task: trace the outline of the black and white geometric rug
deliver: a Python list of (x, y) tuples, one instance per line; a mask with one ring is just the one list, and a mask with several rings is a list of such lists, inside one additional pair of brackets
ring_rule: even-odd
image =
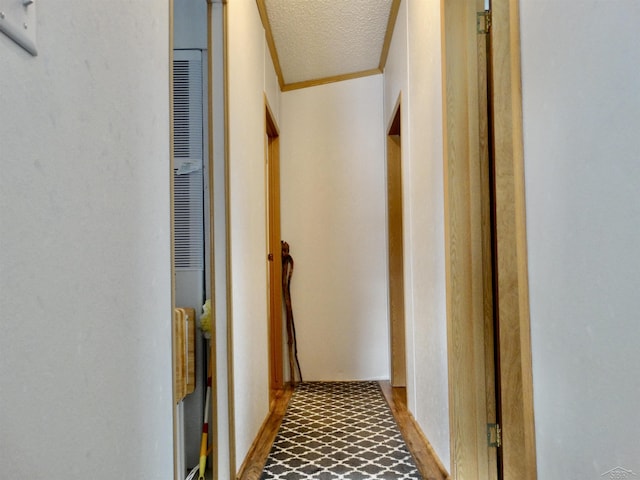
[(301, 479), (346, 479), (350, 480), (371, 479), (422, 479), (403, 439), (377, 382), (312, 382), (299, 384), (295, 390), (261, 476), (261, 480), (272, 479), (296, 480)]

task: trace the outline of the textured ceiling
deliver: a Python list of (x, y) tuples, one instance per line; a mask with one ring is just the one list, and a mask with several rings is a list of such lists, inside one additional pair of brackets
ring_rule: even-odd
[(284, 84), (290, 84), (317, 80), (363, 72), (379, 68), (393, 0), (264, 0), (268, 19)]

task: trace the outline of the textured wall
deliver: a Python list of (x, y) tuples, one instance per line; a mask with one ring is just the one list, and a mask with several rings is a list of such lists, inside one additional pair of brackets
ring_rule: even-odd
[(32, 57), (0, 34), (0, 159), (0, 307), (2, 311), (0, 342), (0, 462), (3, 478), (136, 478), (173, 479), (170, 302), (169, 85), (169, 7), (166, 1), (144, 0), (116, 8), (113, 2), (66, 1), (63, 8), (48, 2), (38, 4), (38, 57)]
[(277, 126), (280, 124), (280, 101), (281, 95), (280, 88), (270, 52), (266, 40), (264, 43), (264, 89), (267, 100)]
[(440, 6), (437, 2), (402, 2), (397, 19), (385, 72), (384, 102), (385, 106), (385, 125), (389, 125), (397, 99), (402, 93), (402, 145), (405, 275), (405, 304), (407, 351), (407, 391), (409, 408), (445, 466), (450, 464), (445, 280), (444, 257), (444, 219), (442, 113)]
[[(273, 67), (265, 69), (265, 46), (264, 33), (255, 0), (238, 0), (227, 4), (228, 11), (229, 149), (230, 226), (232, 282), (233, 343), (236, 445), (236, 468), (240, 466), (268, 412), (269, 402), (267, 335), (266, 207), (264, 142), (265, 134), (265, 113), (264, 106), (265, 84), (273, 85), (274, 78), (265, 83), (265, 75), (273, 75)], [(277, 109), (279, 91), (269, 90), (271, 106)]]
[(408, 155), (409, 169), (406, 173), (409, 236), (407, 261), (412, 265), (409, 273), (413, 287), (410, 291), (413, 321), (413, 347), (415, 358), (415, 417), (427, 435), (444, 465), (448, 467), (450, 455), (448, 369), (446, 316), (444, 218), (442, 93), (440, 6), (438, 2), (407, 2), (409, 63), (409, 82)]
[(290, 243), (295, 268), (292, 283), (292, 299), (298, 339), (299, 356), (305, 380), (349, 380), (389, 378), (388, 341), (388, 306), (384, 162), (384, 137), (382, 123), (382, 76), (369, 77), (283, 93), (282, 100), (281, 169), (282, 195), (282, 237)]
[[(522, 1), (521, 10), (525, 163), (535, 414), (539, 479), (579, 478), (596, 479), (617, 465), (640, 474), (640, 416), (637, 409), (640, 396), (640, 329), (638, 325), (640, 269), (640, 209), (638, 199), (640, 137), (638, 136), (640, 65), (638, 22), (640, 18), (640, 5), (632, 0), (612, 2), (590, 2)], [(594, 7), (598, 7), (597, 28), (592, 26)]]

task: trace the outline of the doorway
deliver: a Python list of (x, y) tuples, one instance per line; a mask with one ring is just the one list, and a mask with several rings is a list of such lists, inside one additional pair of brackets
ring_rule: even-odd
[(281, 231), (280, 224), (280, 173), (279, 150), (279, 132), (265, 95), (265, 151), (267, 223), (267, 236), (268, 250), (267, 257), (268, 287), (269, 349), (270, 401), (273, 401), (278, 391), (282, 390), (284, 385), (283, 346), (282, 282)]
[[(179, 411), (174, 414), (174, 478), (181, 479), (200, 462), (203, 430), (207, 431), (208, 442), (207, 475), (224, 478), (234, 467), (234, 433), (232, 420), (232, 373), (227, 359), (230, 316), (228, 305), (228, 242), (226, 132), (225, 112), (226, 106), (224, 67), (224, 4), (204, 2), (172, 2), (170, 6), (170, 61), (173, 66), (171, 73), (171, 112), (172, 230), (172, 304), (194, 308), (199, 319), (205, 300), (210, 300), (210, 340), (206, 340), (201, 329), (191, 327), (189, 333), (196, 337), (196, 354), (191, 366), (195, 365), (197, 381), (195, 390), (185, 401), (183, 420)], [(211, 374), (210, 401), (206, 413), (209, 425), (203, 426), (209, 370)], [(184, 272), (180, 270), (178, 262), (189, 259)], [(197, 298), (185, 297), (183, 292), (198, 294)], [(186, 283), (183, 277), (199, 279)], [(203, 253), (198, 258), (192, 254), (196, 251)]]
[[(174, 27), (172, 59), (172, 206), (173, 286), (174, 324), (175, 382), (190, 384), (178, 390), (175, 401), (176, 437), (176, 472), (182, 477), (199, 461), (201, 436), (207, 386), (207, 366), (210, 360), (209, 344), (201, 330), (197, 326), (205, 299), (211, 298), (210, 240), (209, 225), (210, 215), (208, 198), (210, 190), (208, 152), (209, 144), (207, 107), (208, 79), (208, 59), (205, 36), (190, 35), (178, 26)], [(178, 18), (189, 17), (194, 13), (176, 8)], [(200, 30), (206, 33), (206, 24), (201, 24)], [(210, 424), (214, 425), (215, 420), (210, 417)]]
[(536, 475), (530, 348), (522, 157), (522, 135), (517, 2), (494, 0), (487, 7), (484, 0), (443, 0), (443, 78), (445, 90), (444, 124), (445, 128), (445, 227), (450, 404), (452, 477), (468, 479), (535, 479)]
[(400, 97), (397, 102), (387, 136), (387, 208), (388, 230), (388, 265), (389, 287), (390, 355), (390, 379), (392, 387), (406, 387), (406, 360), (405, 337), (404, 292), (404, 273), (402, 191), (401, 110)]

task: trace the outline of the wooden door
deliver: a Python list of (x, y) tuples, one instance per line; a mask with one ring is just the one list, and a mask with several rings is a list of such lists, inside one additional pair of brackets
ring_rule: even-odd
[(446, 0), (445, 5), (445, 86), (446, 92), (445, 125), (445, 217), (450, 390), (450, 410), (452, 461), (452, 477), (458, 479), (498, 480), (498, 448), (489, 446), (487, 439), (488, 425), (496, 423), (497, 412), (494, 343), (494, 302), (491, 182), (490, 129), (485, 38), (477, 33), (477, 12), (484, 10), (483, 0)]
[(522, 108), (518, 2), (513, 0), (491, 0), (491, 55), (490, 59), (492, 132), (492, 141), (495, 201), (495, 248), (496, 290), (495, 307), (497, 312), (499, 364), (499, 410), (502, 433), (501, 459), (503, 478), (507, 480), (533, 480), (537, 478), (535, 442), (528, 287), (522, 122)]
[[(536, 479), (536, 471), (531, 368), (524, 198), (524, 184), (517, 2), (510, 0), (491, 0), (491, 27), (485, 32), (485, 20), (477, 14), (485, 9), (484, 0), (444, 0), (444, 40), (443, 53), (445, 100), (445, 220), (452, 477), (456, 479)], [(501, 446), (491, 446), (488, 436), (488, 426), (499, 422), (501, 429)]]

